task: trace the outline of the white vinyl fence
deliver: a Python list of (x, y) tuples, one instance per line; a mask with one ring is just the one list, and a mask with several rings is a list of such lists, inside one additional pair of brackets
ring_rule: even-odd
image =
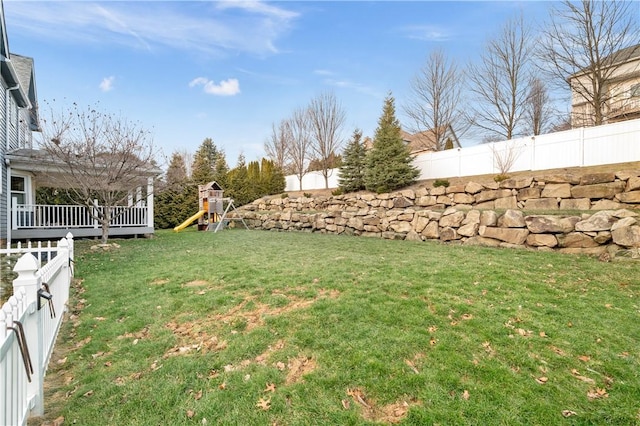
[[(514, 164), (508, 171), (512, 172), (529, 170), (533, 171), (567, 167), (579, 167), (640, 161), (640, 119), (593, 127), (581, 128), (548, 134), (437, 152), (431, 152), (417, 155), (413, 163), (420, 171), (419, 180), (468, 176), (501, 173), (496, 160), (504, 157), (511, 153), (515, 156)], [(310, 172), (303, 177), (302, 190), (324, 189), (326, 184), (320, 172)], [(286, 191), (295, 191), (300, 190), (297, 176), (286, 176)], [(329, 188), (338, 187), (339, 169), (334, 169), (329, 181)]]
[(73, 239), (71, 235), (58, 241), (56, 254), (42, 269), (38, 260), (32, 253), (25, 253), (16, 263), (14, 270), (19, 276), (13, 281), (13, 294), (0, 310), (0, 425), (26, 425), (29, 415), (41, 415), (44, 411), (44, 395), (43, 386), (44, 378), (57, 335), (61, 325), (69, 295), (70, 284), (73, 273)]

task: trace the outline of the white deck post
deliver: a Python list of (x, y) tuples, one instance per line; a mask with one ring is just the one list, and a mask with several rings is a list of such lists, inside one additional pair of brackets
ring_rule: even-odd
[(41, 331), (40, 311), (37, 310), (38, 291), (41, 286), (41, 277), (37, 274), (38, 268), (38, 261), (31, 253), (26, 253), (17, 261), (13, 271), (19, 275), (13, 282), (14, 295), (23, 292), (26, 302), (28, 314), (23, 325), (28, 348), (34, 370), (31, 382), (27, 384), (27, 397), (31, 414), (36, 415), (40, 415), (44, 414), (44, 408), (43, 397), (44, 393), (43, 386), (44, 370), (43, 365), (43, 337)]
[(153, 179), (151, 176), (147, 181), (147, 222), (148, 226), (152, 229), (154, 228), (154, 188)]

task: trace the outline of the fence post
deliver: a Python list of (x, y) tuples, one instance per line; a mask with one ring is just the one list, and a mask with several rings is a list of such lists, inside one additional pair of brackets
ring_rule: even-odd
[(35, 415), (42, 415), (44, 411), (43, 397), (44, 393), (43, 388), (43, 340), (40, 317), (40, 311), (37, 310), (38, 291), (41, 286), (41, 277), (37, 274), (38, 268), (38, 261), (31, 253), (26, 253), (17, 261), (13, 271), (19, 275), (13, 282), (14, 295), (23, 292), (27, 309), (27, 313), (23, 326), (28, 348), (34, 368), (34, 373), (31, 381), (27, 386), (27, 399), (29, 406), (30, 412)]
[(75, 265), (74, 264), (75, 259), (74, 256), (74, 245), (73, 234), (70, 232), (66, 234), (65, 238), (66, 238), (68, 243), (70, 271), (70, 276), (74, 276)]
[(61, 256), (64, 258), (64, 262), (62, 266), (62, 270), (60, 273), (64, 277), (64, 281), (65, 285), (62, 286), (63, 292), (63, 297), (61, 300), (65, 301), (65, 309), (66, 311), (66, 306), (69, 296), (69, 289), (71, 282), (71, 269), (70, 254), (69, 243), (66, 238), (62, 238), (57, 244), (57, 256)]

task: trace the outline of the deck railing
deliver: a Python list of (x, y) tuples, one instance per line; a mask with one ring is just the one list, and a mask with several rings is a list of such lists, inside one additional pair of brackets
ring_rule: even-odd
[[(85, 228), (100, 228), (100, 223), (94, 218), (105, 210), (103, 206), (94, 207), (92, 212), (87, 206), (71, 205), (56, 205), (22, 204), (14, 203), (12, 210), (12, 229), (18, 229)], [(148, 226), (148, 208), (143, 204), (141, 205), (111, 207), (110, 215), (112, 219), (110, 223), (110, 227), (125, 227)]]
[(61, 325), (69, 295), (70, 284), (73, 273), (73, 239), (64, 237), (57, 244), (57, 256), (49, 261), (44, 267), (40, 268), (37, 260), (31, 253), (26, 253), (19, 259), (14, 268), (18, 276), (13, 282), (14, 294), (0, 309), (0, 425), (26, 425), (29, 415), (42, 415), (44, 411), (44, 378), (56, 338)]

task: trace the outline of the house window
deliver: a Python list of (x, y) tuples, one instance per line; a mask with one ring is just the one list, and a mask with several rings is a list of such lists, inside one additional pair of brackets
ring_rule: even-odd
[(629, 97), (640, 97), (640, 83), (632, 85), (629, 91)]
[(11, 199), (16, 198), (18, 204), (25, 204), (27, 199), (26, 186), (26, 178), (21, 176), (11, 176)]

